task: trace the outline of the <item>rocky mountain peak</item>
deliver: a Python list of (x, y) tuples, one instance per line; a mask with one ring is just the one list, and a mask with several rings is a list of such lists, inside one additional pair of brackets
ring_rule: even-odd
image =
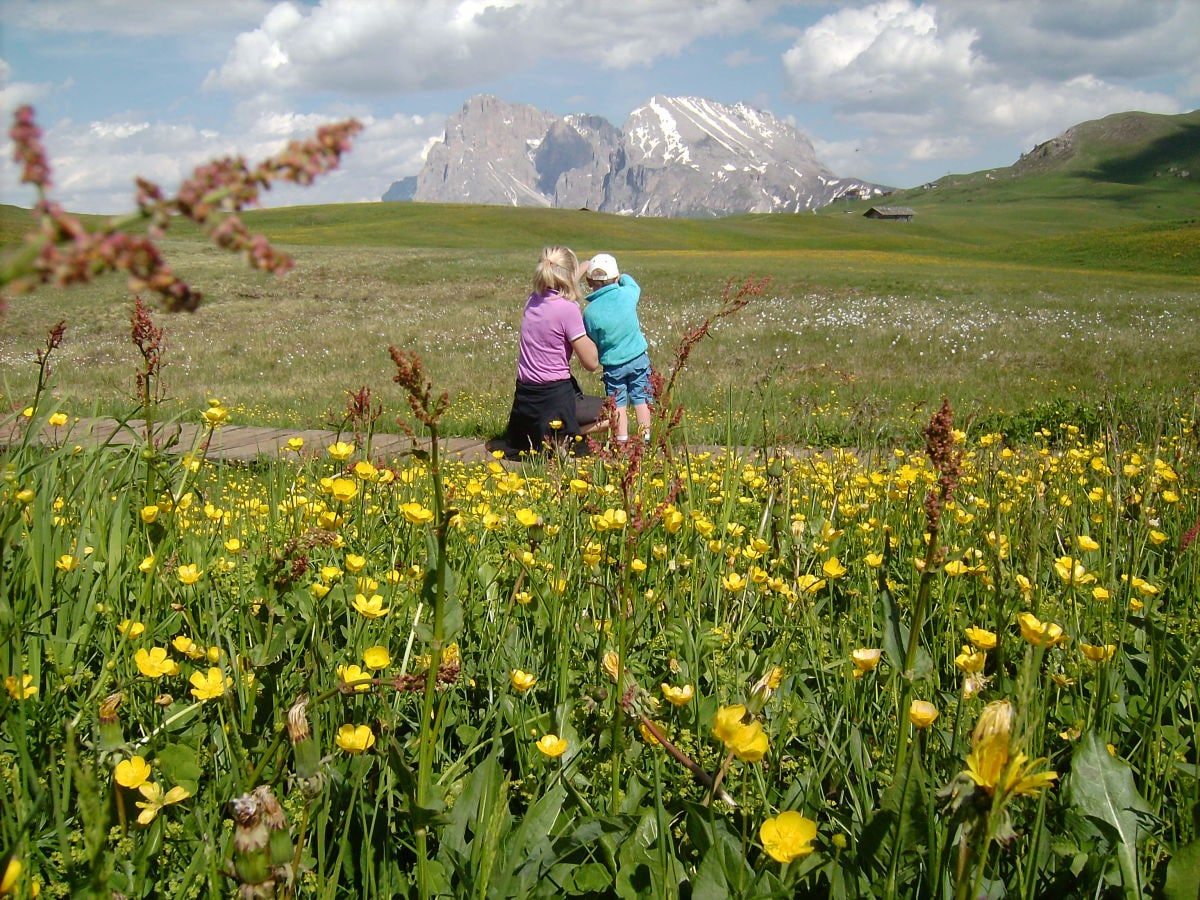
[(448, 120), (444, 140), (432, 147), (417, 181), (414, 200), (581, 208), (635, 215), (694, 216), (815, 209), (848, 194), (867, 196), (885, 192), (880, 187), (838, 177), (817, 160), (811, 140), (773, 116), (742, 103), (730, 106), (702, 98), (656, 96), (631, 113), (621, 130), (600, 116), (581, 114), (559, 116), (483, 94), (468, 100), (459, 113)]

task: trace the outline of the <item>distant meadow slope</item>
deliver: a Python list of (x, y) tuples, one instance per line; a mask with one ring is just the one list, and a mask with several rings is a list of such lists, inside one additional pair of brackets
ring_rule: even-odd
[[(1192, 395), (1200, 365), (1200, 167), (1167, 171), (1159, 152), (1114, 144), (1107, 157), (1081, 138), (1068, 162), (955, 176), (875, 202), (912, 207), (916, 218), (906, 223), (865, 219), (868, 203), (835, 204), (816, 214), (739, 216), (717, 219), (635, 219), (586, 211), (406, 203), (312, 206), (254, 211), (246, 221), (296, 257), (296, 268), (283, 279), (258, 275), (182, 228), (162, 243), (172, 263), (207, 299), (196, 314), (158, 315), (168, 334), (167, 375), (170, 398), (183, 409), (218, 396), (246, 423), (300, 427), (338, 421), (348, 392), (368, 385), (391, 411), (400, 409), (386, 348), (394, 344), (421, 352), (435, 381), (456, 399), (449, 426), (463, 434), (491, 433), (502, 427), (510, 397), (521, 308), (541, 246), (563, 242), (582, 255), (608, 251), (643, 284), (642, 317), (656, 367), (668, 369), (682, 335), (715, 309), (727, 284), (769, 277), (765, 293), (699, 345), (681, 382), (695, 439), (815, 443), (860, 442), (902, 435), (945, 395), (972, 421), (1016, 429), (1107, 404), (1147, 409), (1166, 398)], [(122, 280), (108, 279), (90, 287), (11, 298), (0, 338), (0, 374), (5, 406), (19, 408), (35, 383), (35, 353), (53, 323), (66, 319), (68, 340), (55, 371), (55, 395), (73, 415), (120, 411), (132, 396), (133, 350), (128, 338), (129, 296)], [(30, 223), (27, 210), (0, 208), (0, 236), (9, 249)], [(599, 379), (580, 373), (588, 390), (600, 392)]]

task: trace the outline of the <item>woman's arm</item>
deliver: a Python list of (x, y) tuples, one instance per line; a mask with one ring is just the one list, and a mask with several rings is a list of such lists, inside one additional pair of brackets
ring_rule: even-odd
[(586, 370), (593, 372), (601, 369), (597, 348), (591, 338), (584, 334), (571, 341), (572, 348)]

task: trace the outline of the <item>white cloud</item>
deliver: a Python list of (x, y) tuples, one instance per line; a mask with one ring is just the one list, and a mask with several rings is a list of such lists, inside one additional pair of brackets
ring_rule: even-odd
[(525, 68), (586, 64), (618, 69), (650, 65), (664, 56), (673, 56), (701, 36), (749, 30), (775, 5), (775, 0), (712, 0), (701, 5), (688, 0), (646, 0), (614, 14), (609, 0), (327, 0), (308, 8), (288, 0), (271, 9), (255, 29), (239, 34), (223, 64), (208, 75), (206, 86), (244, 93), (267, 91), (341, 91), (363, 95), (461, 88)]
[(0, 115), (6, 123), (17, 108), (25, 104), (36, 104), (39, 100), (53, 91), (54, 85), (47, 83), (37, 83), (18, 81), (12, 81), (12, 68), (4, 59), (0, 58)]
[(890, 0), (861, 8), (848, 8), (827, 16), (805, 31), (783, 58), (791, 92), (797, 100), (835, 101), (853, 106), (880, 107), (914, 103), (954, 82), (970, 79), (982, 64), (971, 49), (977, 35), (969, 29), (948, 29), (939, 25), (934, 7), (922, 7), (906, 0)]
[[(133, 209), (134, 176), (144, 177), (171, 193), (198, 166), (213, 158), (240, 154), (252, 164), (281, 150), (289, 140), (310, 138), (319, 126), (335, 121), (335, 116), (271, 111), (259, 108), (253, 116), (246, 110), (227, 133), (185, 125), (116, 118), (99, 122), (60, 122), (47, 129), (44, 140), (52, 168), (52, 196), (74, 212), (117, 214)], [(338, 170), (303, 188), (279, 185), (263, 195), (263, 206), (340, 202), (377, 201), (394, 180), (418, 172), (431, 138), (445, 130), (442, 119), (400, 115), (383, 118), (361, 116), (364, 127)], [(30, 207), (35, 198), (31, 188), (17, 184), (17, 173), (7, 149), (0, 165), (0, 202)]]
[[(1008, 142), (1015, 151), (1050, 138), (1076, 123), (1131, 109), (1174, 114), (1184, 108), (1180, 100), (1152, 88), (1154, 75), (1200, 69), (1200, 4), (1190, 0), (1050, 0), (919, 3), (914, 0), (886, 0), (857, 8), (846, 8), (826, 16), (800, 34), (783, 59), (791, 97), (802, 102), (835, 104), (837, 117), (863, 131), (863, 145), (885, 144), (911, 163), (971, 158), (986, 143)], [(1146, 52), (1146, 47), (1171, 45), (1162, 54)]]

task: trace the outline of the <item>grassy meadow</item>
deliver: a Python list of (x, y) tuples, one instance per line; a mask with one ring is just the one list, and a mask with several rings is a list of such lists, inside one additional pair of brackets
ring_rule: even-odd
[[(873, 222), (840, 208), (812, 216), (652, 222), (564, 211), (390, 205), (264, 210), (249, 219), (298, 258), (287, 278), (252, 275), (190, 234), (163, 243), (176, 268), (208, 296), (196, 314), (136, 313), (118, 282), (11, 298), (0, 343), (8, 444), (0, 459), (0, 897), (348, 897), (1193, 898), (1200, 879), (1200, 575), (1196, 371), (1200, 257), (1188, 197), (1162, 190), (1134, 209), (1098, 197), (1060, 205), (1032, 192), (984, 205), (973, 183), (938, 187), (910, 225)], [(640, 281), (653, 361), (669, 373), (681, 338), (723, 306), (727, 284), (769, 277), (766, 289), (694, 346), (644, 448), (481, 464), (373, 453), (372, 438), (400, 419), (434, 435), (498, 432), (509, 406), (519, 314), (537, 251), (550, 241), (613, 254)], [(342, 440), (321, 447), (296, 439), (278, 457), (225, 465), (151, 427), (131, 446), (78, 446), (63, 437), (70, 418), (99, 412), (140, 420), (340, 427)], [(366, 386), (373, 403), (348, 414), (347, 395)], [(744, 446), (747, 452), (696, 452), (701, 441)], [(45, 335), (66, 320), (61, 347)]]
[[(729, 280), (770, 278), (765, 293), (697, 349), (683, 387), (691, 439), (719, 443), (732, 432), (740, 443), (856, 444), (903, 435), (945, 395), (962, 414), (997, 424), (1040, 404), (1049, 415), (1121, 396), (1143, 405), (1152, 394), (1191, 389), (1197, 367), (1198, 225), (1117, 217), (1124, 227), (1083, 230), (1099, 204), (1071, 213), (1027, 202), (1018, 213), (1000, 206), (972, 219), (973, 205), (931, 206), (909, 224), (876, 222), (842, 211), (799, 217), (756, 216), (717, 220), (632, 220), (586, 212), (396, 204), (269, 210), (249, 220), (296, 256), (296, 269), (283, 279), (247, 273), (239, 262), (195, 239), (178, 238), (163, 244), (177, 269), (207, 295), (197, 313), (167, 319), (168, 393), (180, 410), (219, 396), (244, 423), (314, 428), (340, 419), (345, 393), (366, 386), (388, 395), (388, 345), (416, 351), (455, 401), (446, 428), (464, 435), (491, 434), (503, 427), (510, 398), (520, 312), (542, 244), (561, 240), (582, 253), (611, 250), (643, 286), (642, 316), (654, 363), (665, 372), (684, 333), (711, 312)], [(75, 413), (118, 412), (128, 404), (133, 350), (128, 341), (128, 304), (122, 282), (109, 280), (85, 288), (13, 298), (0, 345), (4, 394), (17, 405), (33, 386), (32, 352), (53, 324), (65, 319), (68, 329), (53, 391)], [(585, 386), (599, 392), (598, 378), (581, 373)]]

